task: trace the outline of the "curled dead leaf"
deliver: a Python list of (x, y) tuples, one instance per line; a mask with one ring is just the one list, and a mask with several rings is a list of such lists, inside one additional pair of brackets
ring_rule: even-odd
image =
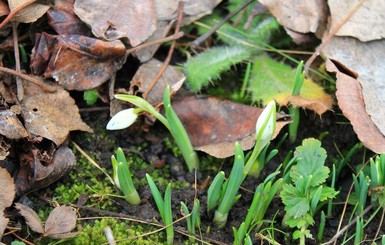
[(349, 119), (358, 137), (365, 147), (379, 154), (385, 152), (385, 138), (384, 136), (373, 122), (367, 112), (366, 113), (365, 104), (363, 98), (362, 88), (359, 82), (354, 78), (343, 73), (334, 65), (332, 61), (327, 60), (327, 68), (329, 71), (336, 72), (337, 77), (336, 88), (337, 88), (336, 95), (338, 100), (338, 104), (345, 117)]
[(120, 41), (105, 42), (100, 40), (79, 35), (65, 35), (55, 36), (44, 33), (37, 37), (36, 43), (32, 52), (31, 63), (31, 69), (33, 73), (40, 74), (44, 72), (44, 76), (53, 78), (67, 90), (76, 90), (81, 91), (96, 88), (110, 79), (122, 66), (126, 58), (126, 50), (124, 44)]

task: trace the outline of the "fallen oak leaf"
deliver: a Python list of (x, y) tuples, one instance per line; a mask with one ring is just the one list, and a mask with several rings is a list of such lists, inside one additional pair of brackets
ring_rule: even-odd
[(6, 138), (11, 139), (20, 139), (24, 138), (28, 136), (28, 133), (22, 124), (17, 117), (15, 113), (10, 110), (4, 110), (0, 111), (0, 134), (5, 136)]
[(19, 212), (21, 216), (23, 216), (27, 224), (34, 232), (41, 233), (41, 234), (44, 233), (44, 229), (41, 221), (39, 217), (36, 212), (27, 206), (24, 205), (20, 203), (16, 203), (15, 206), (15, 207)]

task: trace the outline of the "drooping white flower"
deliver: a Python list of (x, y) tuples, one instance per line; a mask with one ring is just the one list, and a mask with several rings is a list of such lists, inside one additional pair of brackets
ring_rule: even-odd
[(139, 110), (138, 112), (137, 108), (131, 108), (129, 109), (123, 110), (114, 115), (108, 123), (106, 127), (107, 130), (117, 130), (124, 129), (132, 125), (136, 120), (138, 116)]
[(274, 99), (267, 104), (267, 105), (259, 117), (256, 124), (256, 134), (257, 144), (259, 144), (261, 148), (265, 147), (267, 143), (271, 140), (275, 131), (276, 123), (276, 105)]

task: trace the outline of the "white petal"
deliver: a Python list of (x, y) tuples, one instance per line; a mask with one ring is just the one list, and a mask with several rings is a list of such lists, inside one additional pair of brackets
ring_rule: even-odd
[[(275, 128), (275, 120), (276, 106), (275, 101), (270, 101), (259, 117), (256, 124), (256, 132), (257, 138), (259, 138), (263, 143), (264, 144), (271, 140), (272, 135), (273, 136)], [(261, 132), (262, 128), (265, 124), (266, 125), (263, 132)]]
[(132, 125), (136, 120), (138, 116), (137, 112), (136, 114), (134, 108), (130, 108), (130, 109), (123, 110), (114, 115), (108, 123), (106, 127), (107, 130), (117, 130), (124, 129)]

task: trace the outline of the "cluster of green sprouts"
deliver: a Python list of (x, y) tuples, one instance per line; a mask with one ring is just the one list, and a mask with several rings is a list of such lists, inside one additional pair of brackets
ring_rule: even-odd
[[(256, 126), (256, 139), (254, 148), (249, 158), (246, 161), (243, 150), (239, 142), (235, 143), (235, 149), (234, 164), (229, 176), (226, 180), (223, 170), (216, 175), (208, 190), (207, 210), (208, 212), (215, 208), (213, 224), (221, 229), (226, 225), (228, 214), (231, 208), (240, 197), (238, 193), (240, 187), (246, 176), (253, 173), (253, 169), (259, 169), (254, 175), (258, 175), (262, 166), (255, 166), (262, 162), (257, 160), (262, 151), (265, 157), (267, 147), (273, 136), (276, 126), (276, 106), (274, 101), (270, 101), (259, 117)], [(126, 128), (135, 122), (140, 112), (145, 111), (151, 114), (164, 124), (169, 130), (182, 152), (183, 157), (190, 171), (199, 167), (199, 160), (197, 155), (193, 148), (185, 129), (171, 106), (170, 99), (170, 87), (166, 86), (163, 99), (166, 117), (157, 111), (146, 101), (139, 97), (131, 95), (115, 95), (116, 98), (129, 102), (138, 107), (125, 110), (118, 113), (111, 119), (106, 128), (112, 130)], [(246, 220), (238, 229), (234, 228), (235, 242), (239, 244), (244, 238), (251, 239), (248, 236), (252, 228), (261, 224), (265, 212), (282, 181), (281, 179), (273, 184), (272, 181), (279, 172), (278, 169), (270, 178), (258, 187)], [(116, 186), (122, 190), (126, 199), (130, 204), (135, 205), (140, 204), (140, 199), (138, 194), (133, 185), (129, 168), (122, 149), (118, 148), (116, 152), (116, 156), (111, 157), (114, 173), (114, 179)], [(167, 240), (167, 244), (173, 244), (174, 234), (171, 204), (171, 184), (168, 184), (163, 197), (150, 175), (146, 174), (146, 178), (157, 206), (166, 230)], [(189, 211), (186, 204), (181, 201), (181, 208), (182, 212), (186, 217), (188, 231), (193, 242), (195, 234), (195, 228), (200, 226), (200, 202), (196, 198), (191, 213)]]

